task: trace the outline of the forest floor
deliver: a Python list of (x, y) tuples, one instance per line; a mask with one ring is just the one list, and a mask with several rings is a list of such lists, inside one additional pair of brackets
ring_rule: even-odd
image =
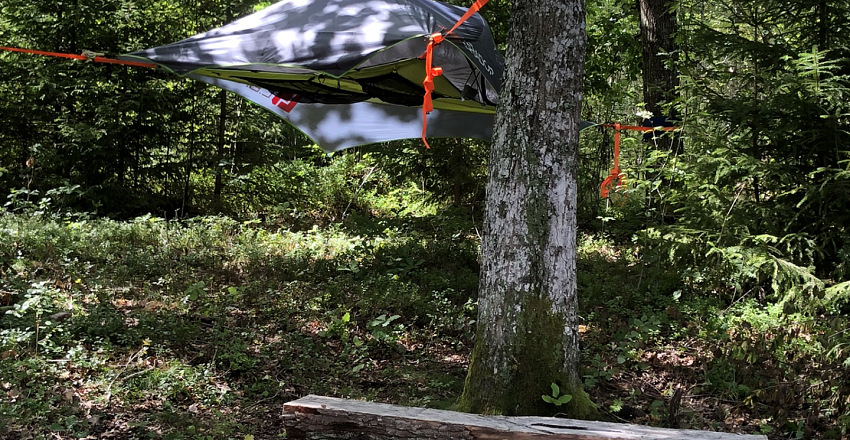
[[(475, 226), (460, 214), (441, 213), (416, 218), (378, 219), (352, 216), (345, 223), (330, 225), (280, 225), (215, 217), (173, 223), (149, 217), (123, 222), (105, 220), (59, 221), (0, 215), (0, 228), (8, 238), (0, 246), (0, 292), (4, 314), (0, 326), (0, 431), (6, 439), (283, 439), (282, 405), (307, 393), (450, 410), (462, 390), (472, 345), (478, 265), (478, 239)], [(771, 306), (748, 297), (730, 299), (689, 293), (675, 272), (642, 264), (638, 250), (591, 235), (583, 235), (579, 252), (579, 285), (583, 384), (605, 417), (612, 421), (729, 432), (766, 434), (773, 440), (792, 438), (840, 438), (847, 435), (848, 419), (837, 411), (846, 406), (847, 367), (814, 363), (813, 348), (802, 343), (818, 328), (801, 321), (792, 329)]]

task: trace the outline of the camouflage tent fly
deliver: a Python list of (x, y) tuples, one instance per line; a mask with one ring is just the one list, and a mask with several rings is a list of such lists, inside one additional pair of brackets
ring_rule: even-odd
[[(183, 76), (203, 81), (236, 93), (276, 113), (301, 130), (327, 151), (335, 151), (357, 145), (399, 139), (420, 137), (423, 129), (423, 82), (426, 76), (426, 53), (432, 33), (446, 34), (467, 10), (429, 0), (285, 0), (224, 26), (174, 43), (125, 55), (121, 59), (151, 62)], [(503, 65), (487, 24), (476, 13), (450, 33), (440, 44), (432, 45), (433, 64), (442, 68), (442, 75), (434, 77), (433, 110), (428, 116), (427, 136), (490, 139)]]

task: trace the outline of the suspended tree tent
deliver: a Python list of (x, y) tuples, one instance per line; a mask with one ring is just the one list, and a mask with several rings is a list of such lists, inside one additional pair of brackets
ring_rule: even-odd
[[(503, 59), (495, 46), (489, 27), (479, 15), (474, 14), (449, 33), (467, 9), (428, 0), (285, 0), (229, 24), (174, 43), (121, 56), (121, 60), (152, 63), (183, 76), (203, 81), (236, 93), (274, 112), (302, 131), (327, 151), (335, 151), (357, 145), (423, 136), (490, 139), (503, 69)], [(424, 99), (426, 76), (433, 81), (433, 93)], [(433, 65), (442, 68), (441, 74), (427, 65), (433, 55)], [(427, 112), (432, 103), (433, 110), (424, 122), (423, 102)]]

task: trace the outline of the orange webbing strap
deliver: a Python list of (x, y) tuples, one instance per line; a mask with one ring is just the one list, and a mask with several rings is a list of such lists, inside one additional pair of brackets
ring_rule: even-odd
[[(642, 126), (620, 125), (618, 122), (613, 124), (602, 124), (602, 126), (614, 128), (615, 132), (614, 137), (614, 155), (613, 159), (614, 163), (612, 168), (609, 174), (600, 186), (600, 193), (602, 198), (608, 198), (611, 189), (620, 189), (624, 187), (626, 174), (620, 172), (619, 165), (621, 130), (626, 130), (646, 132), (653, 131), (674, 131), (680, 127), (650, 127)], [(615, 187), (614, 184), (615, 179), (617, 183)]]
[(425, 91), (423, 99), (423, 118), (422, 139), (427, 149), (430, 147), (426, 139), (427, 119), (427, 114), (433, 110), (432, 92), (434, 91), (434, 79), (442, 75), (443, 71), (441, 67), (433, 67), (433, 49), (442, 42), (444, 38), (453, 32), (486, 4), (489, 0), (476, 0), (473, 4), (445, 35), (439, 32), (430, 35), (425, 55), (426, 70), (423, 85)]
[(614, 128), (620, 130), (625, 130), (646, 132), (653, 131), (673, 131), (681, 128), (677, 126), (661, 127), (638, 126), (628, 125), (621, 125), (616, 123), (614, 124), (600, 124), (604, 127), (609, 127)]
[(455, 24), (446, 34), (446, 36), (454, 32), (457, 28), (471, 17), (483, 7), (489, 0), (476, 0), (473, 4), (459, 20)]
[[(625, 184), (625, 174), (620, 172), (619, 165), (620, 141), (620, 133), (621, 127), (619, 123), (611, 125), (615, 129), (614, 140), (614, 165), (606, 179), (601, 183), (600, 188), (601, 197), (605, 198), (609, 198), (609, 193), (612, 188), (615, 178), (617, 181), (617, 186), (614, 188), (622, 188)], [(604, 125), (609, 126), (609, 124)]]
[(430, 37), (427, 47), (426, 46), (425, 63), (426, 74), (423, 83), (425, 92), (422, 109), (423, 118), (422, 139), (427, 149), (430, 147), (426, 139), (427, 119), (427, 114), (433, 110), (433, 103), (431, 94), (434, 90), (434, 78), (442, 75), (443, 71), (441, 67), (432, 67), (433, 61), (433, 47), (443, 41), (443, 35), (440, 33), (433, 33)]
[(0, 50), (12, 52), (22, 53), (70, 59), (111, 64), (117, 64), (131, 66), (150, 68), (157, 68), (157, 64), (133, 61), (121, 60), (99, 56), (89, 57), (91, 56), (35, 50), (11, 47), (4, 47), (0, 46)]

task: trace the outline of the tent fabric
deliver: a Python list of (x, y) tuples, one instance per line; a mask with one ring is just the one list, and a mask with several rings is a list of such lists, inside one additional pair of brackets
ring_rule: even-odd
[[(224, 26), (173, 43), (124, 55), (121, 59), (153, 62), (180, 75), (204, 81), (237, 93), (277, 113), (301, 129), (326, 150), (333, 151), (355, 145), (394, 139), (420, 137), (422, 116), (413, 116), (423, 100), (424, 55), (430, 34), (449, 30), (467, 9), (430, 0), (284, 0)], [(503, 69), (503, 59), (496, 48), (489, 27), (477, 13), (462, 24), (434, 50), (435, 65), (442, 67), (444, 74), (435, 80), (434, 107), (440, 112), (431, 114), (428, 135), (490, 139)], [(294, 104), (290, 110), (266, 103), (265, 94)], [(344, 120), (344, 125), (321, 123), (324, 118), (341, 118), (344, 113), (357, 116)], [(342, 131), (351, 135), (351, 141), (333, 141)], [(419, 124), (417, 133), (405, 127)], [(337, 133), (327, 131), (329, 126), (335, 126)]]
[[(329, 104), (303, 103), (280, 97), (265, 88), (200, 76), (196, 77), (191, 74), (188, 76), (238, 94), (276, 114), (295, 126), (328, 152), (337, 151), (355, 146), (383, 142), (388, 140), (418, 138), (422, 130), (421, 110), (414, 107), (378, 104), (366, 101), (349, 104)], [(490, 139), (492, 135), (493, 114), (436, 109), (428, 116), (427, 137), (460, 137)]]

